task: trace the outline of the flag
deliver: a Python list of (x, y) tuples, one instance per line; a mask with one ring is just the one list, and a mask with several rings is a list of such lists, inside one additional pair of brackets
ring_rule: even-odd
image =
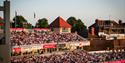
[(34, 13), (34, 18), (36, 18), (35, 11)]
[(16, 26), (17, 16), (17, 11), (15, 11), (15, 29), (17, 25)]
[(17, 16), (17, 11), (15, 11), (15, 16)]

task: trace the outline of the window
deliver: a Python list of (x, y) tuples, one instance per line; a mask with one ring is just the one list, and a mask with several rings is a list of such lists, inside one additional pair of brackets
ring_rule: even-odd
[(68, 32), (68, 28), (62, 28), (62, 32)]

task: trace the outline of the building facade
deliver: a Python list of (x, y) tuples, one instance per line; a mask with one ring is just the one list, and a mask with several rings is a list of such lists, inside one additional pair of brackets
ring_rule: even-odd
[[(102, 20), (96, 19), (94, 24), (92, 24), (89, 28), (89, 33), (93, 35), (100, 36), (104, 36), (109, 37), (107, 36), (112, 37), (114, 37), (120, 38), (120, 37), (125, 38), (125, 23), (122, 23), (122, 21), (120, 19), (118, 23), (112, 20)], [(119, 36), (119, 37), (118, 37), (118, 36)]]
[(50, 25), (51, 26), (49, 26), (52, 31), (62, 33), (70, 33), (71, 31), (71, 25), (67, 23), (64, 19), (59, 16), (59, 17), (56, 18)]

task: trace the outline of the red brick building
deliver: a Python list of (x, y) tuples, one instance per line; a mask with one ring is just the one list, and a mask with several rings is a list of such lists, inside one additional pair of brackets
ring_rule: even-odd
[(120, 19), (118, 23), (112, 20), (102, 20), (96, 19), (94, 24), (92, 24), (89, 28), (89, 33), (93, 35), (98, 35), (100, 31), (101, 32), (104, 32), (106, 34), (124, 34), (125, 32), (125, 23), (122, 23), (122, 21)]

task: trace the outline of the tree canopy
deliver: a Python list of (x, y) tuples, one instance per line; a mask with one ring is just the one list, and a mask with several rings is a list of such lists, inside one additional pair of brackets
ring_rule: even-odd
[(88, 36), (87, 29), (87, 28), (84, 24), (81, 19), (78, 19), (78, 20), (74, 17), (69, 17), (67, 20), (67, 21), (72, 27), (71, 32), (76, 32), (83, 37), (87, 37)]
[(48, 21), (46, 18), (41, 18), (43, 19), (39, 19), (35, 26), (35, 27), (40, 28), (47, 28), (49, 26)]
[(71, 32), (75, 32), (76, 30), (76, 24), (75, 24), (77, 21), (75, 17), (69, 17), (67, 20), (68, 23), (72, 26), (71, 31)]
[(33, 26), (31, 24), (27, 22), (27, 21), (23, 16), (19, 15), (17, 17), (16, 15), (13, 19), (14, 23), (13, 24), (14, 27), (19, 28), (31, 28)]
[(2, 20), (0, 20), (0, 23), (4, 23), (4, 21)]
[(69, 17), (67, 20), (68, 23), (72, 26), (77, 22), (76, 18), (72, 16), (73, 17)]
[(13, 19), (13, 21), (18, 23), (19, 22), (27, 22), (27, 21), (24, 17), (20, 15), (21, 16), (15, 16)]

